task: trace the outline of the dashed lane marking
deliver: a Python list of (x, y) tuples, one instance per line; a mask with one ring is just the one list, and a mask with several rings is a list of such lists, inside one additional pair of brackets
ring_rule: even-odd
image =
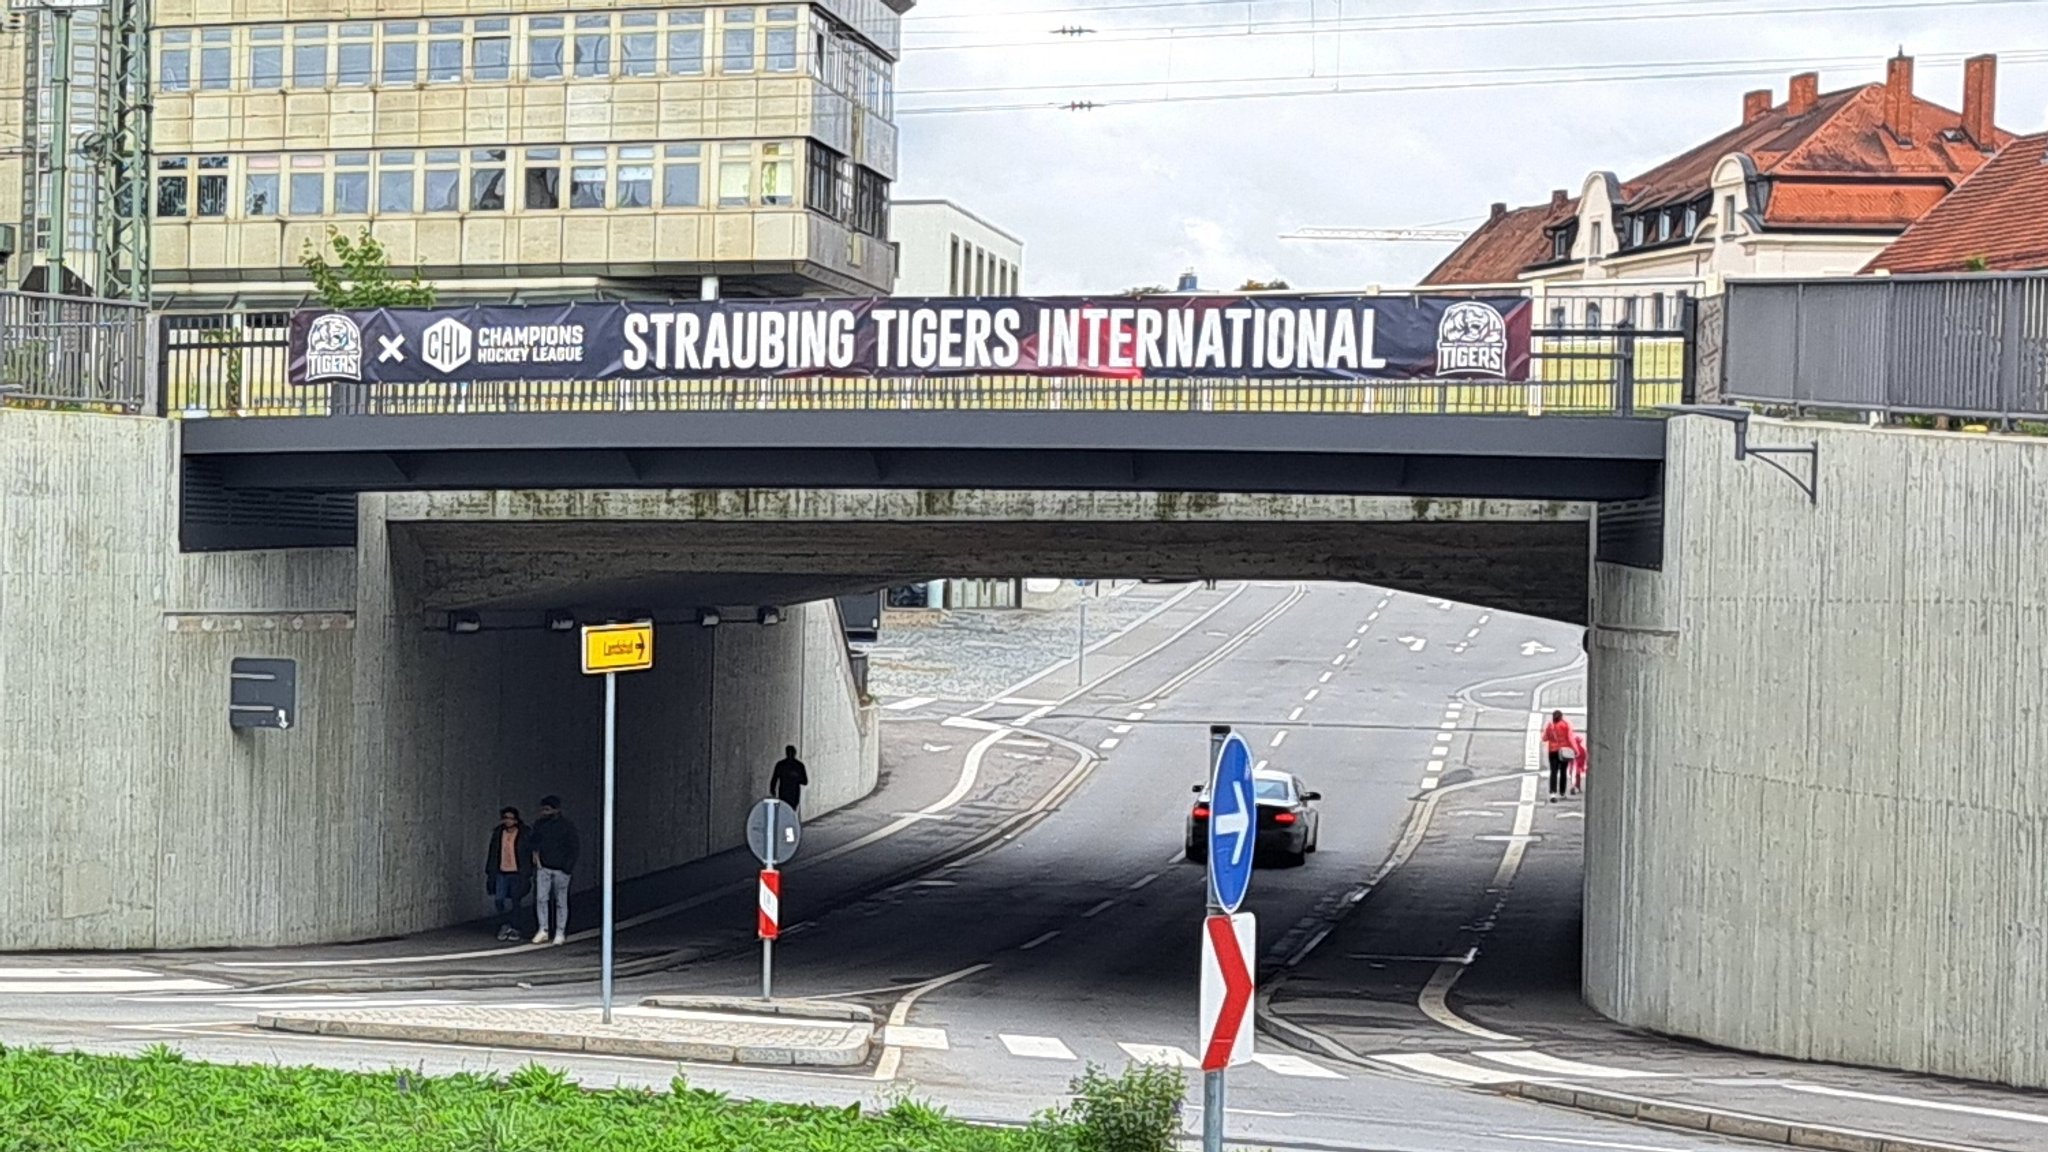
[(1120, 742), (1118, 738), (1113, 737), (1106, 737), (1098, 743), (1098, 748), (1102, 750), (1108, 750), (1116, 748)]
[(1317, 698), (1320, 693), (1320, 688), (1315, 688), (1307, 691), (1304, 697), (1304, 702), (1312, 702)]
[(1132, 725), (1127, 723), (1112, 726), (1111, 732), (1119, 736), (1127, 734), (1132, 730)]
[(1473, 1051), (1471, 1055), (1487, 1061), (1549, 1076), (1607, 1079), (1662, 1078), (1669, 1074), (1638, 1071), (1559, 1058), (1531, 1050), (1496, 1050), (1492, 1051)]
[(1289, 1077), (1343, 1080), (1348, 1077), (1299, 1056), (1277, 1053), (1258, 1053), (1251, 1057), (1253, 1062), (1276, 1074)]
[(1305, 710), (1303, 706), (1296, 706), (1291, 711), (1288, 717), (1288, 722), (1294, 722), (1299, 720)]
[(1333, 658), (1331, 662), (1333, 666), (1341, 666), (1344, 662), (1345, 656), (1341, 654)]
[(1471, 1084), (1498, 1084), (1527, 1079), (1527, 1074), (1494, 1069), (1466, 1063), (1431, 1053), (1391, 1053), (1368, 1055), (1365, 1059), (1431, 1077)]
[(1133, 1060), (1140, 1063), (1159, 1064), (1187, 1069), (1200, 1069), (1200, 1061), (1179, 1047), (1167, 1045), (1141, 1044), (1119, 1042), (1118, 1046)]
[(1133, 891), (1141, 889), (1158, 879), (1161, 873), (1157, 872), (1153, 872), (1146, 875), (1129, 885), (1127, 889)]
[(891, 1025), (883, 1028), (883, 1041), (886, 1046), (939, 1051), (950, 1051), (950, 1046), (946, 1031), (940, 1028), (899, 1025)]
[(1019, 946), (1019, 950), (1032, 950), (1044, 944), (1061, 935), (1061, 931), (1056, 929), (1044, 933)]
[(1076, 1055), (1058, 1038), (1030, 1035), (998, 1034), (998, 1039), (1012, 1055), (1025, 1058), (1067, 1061), (1071, 1062), (1077, 1060)]
[(1271, 741), (1270, 747), (1278, 748), (1285, 740), (1288, 732), (1284, 729), (1275, 733)]
[(926, 706), (936, 702), (935, 698), (914, 696), (892, 702), (882, 706), (887, 710), (898, 711), (906, 711)]
[(1118, 902), (1113, 898), (1104, 900), (1082, 914), (1084, 918), (1092, 918), (1114, 906)]
[(1332, 677), (1332, 673), (1326, 671), (1320, 674), (1318, 681), (1319, 684), (1325, 684), (1329, 683)]

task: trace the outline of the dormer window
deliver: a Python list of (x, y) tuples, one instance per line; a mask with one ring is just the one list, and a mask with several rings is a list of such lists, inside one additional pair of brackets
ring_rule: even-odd
[(1647, 230), (1644, 216), (1639, 214), (1631, 218), (1630, 225), (1630, 244), (1634, 247), (1640, 247), (1645, 243)]
[(1658, 237), (1659, 241), (1665, 241), (1670, 239), (1674, 222), (1674, 211), (1668, 209), (1659, 213)]
[(1568, 258), (1570, 253), (1571, 239), (1569, 230), (1560, 227), (1552, 233), (1552, 259), (1557, 260), (1563, 260)]
[(1698, 233), (1700, 209), (1696, 203), (1687, 206), (1685, 210), (1684, 225), (1684, 235), (1686, 239), (1690, 240)]

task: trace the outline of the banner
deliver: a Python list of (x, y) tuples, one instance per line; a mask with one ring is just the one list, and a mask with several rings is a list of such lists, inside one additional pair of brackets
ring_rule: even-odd
[(815, 376), (907, 378), (1012, 375), (1053, 377), (1356, 380), (1527, 379), (1531, 302), (1521, 297), (1172, 296), (1131, 298), (789, 299), (659, 303), (607, 302), (297, 313), (291, 330), (291, 379), (295, 384), (751, 378)]

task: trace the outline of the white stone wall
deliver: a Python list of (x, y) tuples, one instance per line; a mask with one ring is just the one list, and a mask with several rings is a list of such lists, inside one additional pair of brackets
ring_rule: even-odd
[[(941, 200), (899, 200), (891, 205), (890, 234), (899, 247), (895, 294), (904, 296), (1001, 295), (1024, 291), (1024, 243), (952, 203)], [(985, 267), (994, 262), (994, 277), (985, 276), (979, 288), (973, 281), (973, 254), (981, 253)], [(957, 271), (952, 262), (965, 258), (966, 267)]]

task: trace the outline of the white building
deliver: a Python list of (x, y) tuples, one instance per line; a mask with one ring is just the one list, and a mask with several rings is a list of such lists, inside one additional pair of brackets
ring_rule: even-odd
[(1014, 295), (1020, 291), (1024, 248), (1022, 240), (946, 199), (898, 200), (891, 203), (890, 237), (898, 246), (897, 296), (951, 296)]

